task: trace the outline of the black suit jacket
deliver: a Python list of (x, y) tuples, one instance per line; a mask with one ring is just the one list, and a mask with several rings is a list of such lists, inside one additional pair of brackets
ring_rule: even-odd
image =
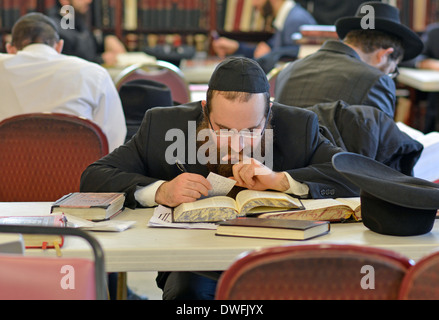
[(342, 101), (331, 103), (320, 104), (307, 108), (318, 115), (323, 135), (329, 139), (333, 144), (347, 151), (364, 155), (395, 169), (407, 175), (412, 175), (414, 166), (418, 160), (423, 150), (423, 145), (410, 137), (399, 129), (394, 120), (378, 109), (368, 106), (355, 105), (351, 106)]
[(396, 91), (395, 84), (391, 78), (376, 68), (364, 63), (353, 49), (339, 41), (328, 41), (316, 53), (292, 63), (280, 72), (276, 80), (275, 93), (275, 98), (277, 102), (298, 107), (307, 107), (322, 103), (332, 102), (342, 100), (351, 105), (368, 105), (380, 109), (392, 118), (394, 117), (396, 97)]
[[(126, 206), (133, 208), (139, 204), (135, 202), (134, 193), (137, 186), (146, 186), (159, 180), (170, 180), (176, 177), (180, 172), (174, 163), (167, 163), (165, 153), (175, 151), (175, 144), (177, 140), (185, 145), (185, 153), (180, 155), (186, 163), (189, 172), (208, 176), (207, 167), (199, 163), (193, 152), (187, 151), (195, 148), (195, 141), (187, 138), (191, 131), (195, 129), (203, 118), (201, 103), (196, 102), (185, 105), (174, 107), (159, 107), (148, 110), (138, 132), (131, 140), (108, 155), (88, 167), (82, 175), (80, 190), (84, 192), (127, 192)], [(332, 166), (331, 160), (333, 155), (341, 150), (333, 145), (320, 134), (318, 119), (313, 112), (297, 108), (275, 104), (272, 108), (273, 117), (272, 122), (274, 133), (273, 160), (273, 171), (286, 171), (295, 179), (308, 185), (310, 189), (310, 196), (314, 198), (358, 196), (359, 190), (344, 179)]]

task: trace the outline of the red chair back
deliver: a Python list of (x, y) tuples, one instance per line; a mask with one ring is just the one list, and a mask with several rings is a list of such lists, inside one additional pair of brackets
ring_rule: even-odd
[(403, 300), (439, 300), (439, 252), (435, 252), (421, 259), (409, 270), (402, 283), (401, 290), (399, 298)]
[(146, 79), (155, 81), (167, 85), (171, 91), (173, 101), (179, 104), (184, 104), (191, 101), (189, 86), (185, 79), (181, 70), (173, 64), (160, 60), (153, 64), (139, 64), (130, 66), (121, 71), (121, 73), (115, 78), (116, 88), (119, 90), (124, 83), (134, 80), (141, 79)]
[(51, 257), (23, 256), (11, 254), (0, 254), (0, 300), (92, 300), (96, 299), (103, 300), (107, 299), (107, 290), (105, 266), (103, 249), (99, 243), (91, 234), (79, 229), (62, 227), (49, 227), (14, 225), (0, 225), (0, 233), (13, 233), (59, 235), (80, 237), (88, 243), (93, 252), (93, 259), (89, 259), (69, 257)]
[(349, 245), (300, 245), (269, 248), (253, 252), (239, 259), (227, 270), (222, 274), (217, 287), (216, 299), (223, 300), (307, 300), (384, 299), (397, 299), (401, 281), (411, 264), (410, 260), (387, 250)]
[(48, 113), (33, 113), (20, 115), (3, 120), (0, 124), (0, 201), (54, 201), (67, 193), (79, 191), (80, 177), (87, 166), (108, 153), (108, 144), (106, 136), (97, 125), (86, 119), (64, 114)]

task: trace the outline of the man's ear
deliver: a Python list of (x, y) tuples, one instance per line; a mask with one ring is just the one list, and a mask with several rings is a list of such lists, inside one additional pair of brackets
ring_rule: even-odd
[(385, 63), (388, 61), (388, 57), (394, 52), (394, 48), (390, 47), (386, 49), (382, 49), (378, 50), (377, 55), (377, 57), (379, 64)]
[(59, 53), (61, 53), (64, 45), (64, 40), (62, 39), (60, 40), (55, 44), (54, 49)]
[(6, 46), (6, 50), (8, 54), (16, 54), (18, 51), (18, 49), (14, 46), (9, 43), (7, 43)]

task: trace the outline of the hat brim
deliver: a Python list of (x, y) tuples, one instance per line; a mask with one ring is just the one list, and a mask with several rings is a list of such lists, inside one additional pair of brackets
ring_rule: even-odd
[[(403, 61), (411, 60), (420, 54), (423, 50), (424, 46), (422, 41), (416, 33), (409, 28), (402, 24), (396, 23), (390, 20), (377, 18), (375, 21), (375, 30), (390, 34), (401, 39), (404, 52)], [(337, 20), (335, 24), (337, 33), (340, 39), (344, 39), (348, 33), (353, 30), (359, 30), (363, 29), (361, 26), (362, 17), (345, 17)]]
[(380, 199), (399, 206), (415, 209), (434, 210), (439, 209), (439, 185), (425, 180), (405, 175), (396, 170), (365, 156), (353, 153), (346, 152), (342, 152), (333, 156), (332, 161), (334, 168), (354, 184), (364, 191)]

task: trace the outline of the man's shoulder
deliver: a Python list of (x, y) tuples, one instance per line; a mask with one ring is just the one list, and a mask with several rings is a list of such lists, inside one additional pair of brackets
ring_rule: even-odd
[[(98, 78), (104, 79), (105, 78), (111, 78), (109, 72), (102, 66), (94, 62), (88, 61), (82, 58), (76, 56), (70, 55), (60, 54), (58, 60), (61, 63), (65, 65), (65, 72), (69, 69), (73, 72), (81, 73), (86, 77), (94, 78), (98, 80)], [(97, 83), (100, 81), (95, 81)]]
[(276, 102), (274, 102), (272, 107), (274, 118), (280, 120), (284, 122), (289, 120), (290, 119), (294, 119), (299, 120), (297, 119), (312, 118), (317, 116), (313, 113), (313, 112), (306, 109), (287, 105)]
[(154, 121), (154, 119), (159, 119), (160, 122), (171, 126), (180, 123), (186, 123), (187, 126), (187, 121), (198, 121), (202, 115), (202, 108), (200, 102), (193, 102), (185, 104), (176, 106), (168, 106), (158, 107), (152, 108), (147, 111), (147, 115)]

